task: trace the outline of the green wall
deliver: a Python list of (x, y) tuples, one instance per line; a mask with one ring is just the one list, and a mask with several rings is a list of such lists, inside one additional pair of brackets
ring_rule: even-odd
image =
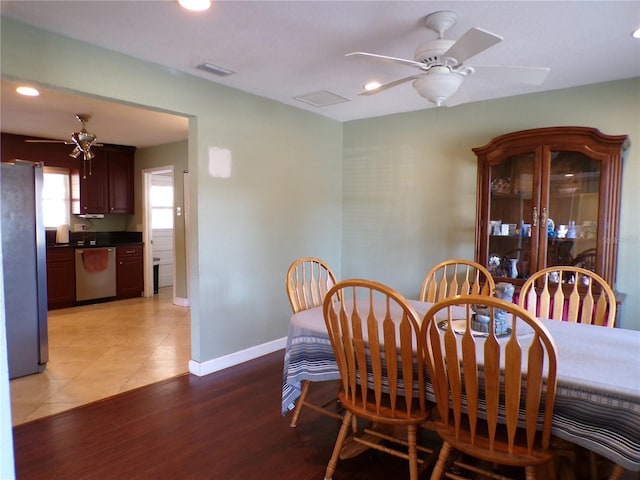
[[(637, 144), (640, 140), (640, 80), (636, 79), (538, 94), (340, 123), (278, 103), (3, 19), (2, 24), (2, 75), (189, 116), (188, 162), (192, 228), (189, 246), (193, 359), (202, 362), (286, 336), (289, 311), (282, 279), (290, 262), (298, 256), (317, 255), (333, 265), (341, 277), (370, 277), (390, 284), (406, 295), (415, 297), (426, 269), (446, 257), (473, 257), (475, 213), (476, 159), (470, 150), (503, 133), (542, 126), (579, 125), (595, 127), (608, 134), (629, 134), (632, 144), (624, 169), (617, 288), (627, 294), (621, 326), (640, 329), (640, 317), (630, 314), (640, 310), (640, 295), (638, 286), (640, 227), (637, 217), (640, 173)], [(209, 175), (209, 147), (228, 149), (232, 157), (231, 175), (226, 179)], [(88, 59), (82, 75), (76, 75), (76, 58)]]
[[(340, 263), (340, 244), (342, 125), (338, 122), (288, 106), (60, 36), (52, 34), (3, 18), (1, 26), (1, 72), (9, 78), (27, 80), (46, 86), (162, 110), (190, 117), (188, 147), (189, 190), (191, 207), (190, 266), (190, 292), (192, 327), (192, 360), (204, 362), (286, 336), (290, 311), (284, 288), (284, 274), (294, 258), (305, 255), (318, 255), (337, 267)], [(209, 175), (209, 146), (230, 150), (232, 157), (231, 175), (228, 179)], [(83, 74), (78, 74), (77, 58), (84, 58)]]
[[(640, 330), (640, 255), (640, 221), (640, 163), (638, 145), (640, 141), (640, 79), (626, 81), (402, 114), (341, 124), (313, 114), (174, 71), (1, 18), (0, 69), (4, 77), (161, 110), (190, 117), (188, 147), (189, 193), (191, 225), (189, 268), (193, 361), (204, 362), (286, 336), (290, 311), (284, 288), (284, 275), (290, 263), (299, 256), (316, 255), (327, 261), (340, 277), (369, 277), (389, 284), (409, 296), (416, 296), (423, 276), (430, 266), (447, 257), (473, 257), (476, 162), (470, 148), (486, 144), (494, 136), (521, 129), (558, 125), (593, 126), (608, 134), (628, 134), (633, 142), (624, 167), (619, 247), (618, 288), (627, 293), (621, 326)], [(231, 176), (224, 178), (209, 175), (209, 147), (224, 148), (232, 153)], [(11, 428), (8, 415), (0, 415), (0, 440), (5, 443)], [(0, 451), (3, 472), (12, 475), (10, 447)], [(0, 393), (6, 393), (7, 380), (2, 377)], [(77, 58), (83, 58), (83, 69), (78, 71)], [(7, 365), (0, 359), (0, 375)]]
[(494, 137), (505, 133), (532, 128), (565, 125), (589, 126), (611, 135), (627, 134), (632, 142), (623, 165), (622, 203), (620, 221), (617, 289), (627, 295), (621, 311), (621, 327), (640, 330), (640, 283), (637, 278), (640, 271), (640, 224), (638, 213), (640, 204), (640, 78), (462, 105), (452, 108), (432, 109), (351, 122), (344, 124), (343, 177), (342, 273), (344, 277), (361, 276), (377, 279), (394, 287), (407, 296), (416, 298), (423, 278), (430, 267), (448, 258), (473, 258), (475, 232), (476, 157), (470, 149), (485, 145)]

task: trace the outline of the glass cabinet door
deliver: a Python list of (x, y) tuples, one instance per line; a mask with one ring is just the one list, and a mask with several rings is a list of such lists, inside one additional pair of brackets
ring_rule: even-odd
[(602, 162), (591, 158), (579, 152), (556, 152), (552, 151), (550, 155), (550, 167), (547, 209), (543, 205), (542, 216), (546, 214), (547, 236), (546, 266), (563, 265), (575, 265), (595, 271), (597, 254), (598, 220), (600, 189), (600, 181)]
[(500, 163), (490, 167), (489, 215), (488, 234), (488, 249), (487, 266), (494, 277), (527, 278), (536, 267), (532, 263), (532, 249), (536, 248), (536, 224), (532, 221), (536, 196), (534, 191), (535, 165), (535, 152), (530, 152), (512, 156)]

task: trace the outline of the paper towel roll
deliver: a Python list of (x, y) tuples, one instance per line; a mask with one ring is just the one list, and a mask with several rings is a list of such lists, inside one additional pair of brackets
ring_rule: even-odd
[(57, 227), (56, 236), (56, 243), (61, 244), (65, 244), (69, 243), (69, 225), (64, 224), (66, 225), (60, 225)]

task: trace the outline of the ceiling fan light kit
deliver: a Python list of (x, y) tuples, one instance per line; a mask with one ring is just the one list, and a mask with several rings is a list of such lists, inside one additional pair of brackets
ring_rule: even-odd
[(82, 123), (82, 129), (78, 132), (74, 132), (71, 137), (76, 146), (73, 151), (69, 155), (74, 158), (78, 158), (82, 153), (83, 161), (83, 178), (86, 178), (86, 164), (89, 163), (89, 175), (92, 175), (91, 161), (96, 155), (91, 151), (91, 147), (95, 145), (97, 138), (93, 133), (87, 132), (86, 127), (86, 123), (90, 120), (91, 116), (86, 114), (77, 114), (75, 118)]
[[(437, 39), (420, 44), (415, 51), (414, 60), (392, 57), (366, 52), (353, 52), (346, 55), (348, 57), (406, 66), (419, 70), (415, 74), (384, 84), (373, 90), (366, 90), (359, 95), (368, 95), (375, 94), (410, 81), (417, 92), (436, 106), (441, 106), (459, 90), (464, 80), (475, 72), (474, 67), (463, 64), (466, 60), (478, 54), (503, 40), (500, 36), (476, 27), (470, 29), (456, 41), (443, 38), (445, 32), (457, 23), (457, 15), (451, 11), (439, 11), (428, 15), (425, 20), (425, 27), (437, 33)], [(538, 67), (518, 67), (482, 66), (483, 71), (491, 70), (498, 73), (498, 79), (516, 81), (522, 83), (541, 84), (550, 69)]]
[(439, 107), (458, 90), (466, 75), (461, 73), (452, 72), (446, 67), (434, 67), (430, 70), (428, 75), (422, 76), (413, 81), (413, 85), (417, 92), (436, 106)]
[(95, 134), (91, 133), (86, 130), (86, 123), (90, 120), (91, 116), (87, 114), (76, 114), (76, 118), (82, 125), (82, 129), (78, 132), (71, 133), (71, 141), (57, 140), (31, 139), (24, 140), (29, 143), (62, 143), (71, 145), (75, 145), (73, 151), (68, 156), (78, 159), (82, 154), (83, 179), (86, 179), (87, 173), (87, 162), (88, 164), (88, 175), (92, 175), (91, 160), (96, 156), (91, 150), (92, 147), (100, 147), (104, 145), (97, 142), (97, 138)]

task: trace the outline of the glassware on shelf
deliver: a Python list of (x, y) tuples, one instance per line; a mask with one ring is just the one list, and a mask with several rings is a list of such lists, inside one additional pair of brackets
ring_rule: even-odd
[(554, 221), (550, 218), (548, 218), (547, 221), (547, 236), (550, 237), (554, 237), (555, 235), (555, 225)]
[(557, 229), (557, 238), (561, 239), (566, 238), (569, 230), (567, 225), (559, 225)]
[(518, 276), (517, 264), (518, 260), (517, 258), (510, 258), (509, 260), (510, 264), (509, 277), (512, 278), (517, 278)]

